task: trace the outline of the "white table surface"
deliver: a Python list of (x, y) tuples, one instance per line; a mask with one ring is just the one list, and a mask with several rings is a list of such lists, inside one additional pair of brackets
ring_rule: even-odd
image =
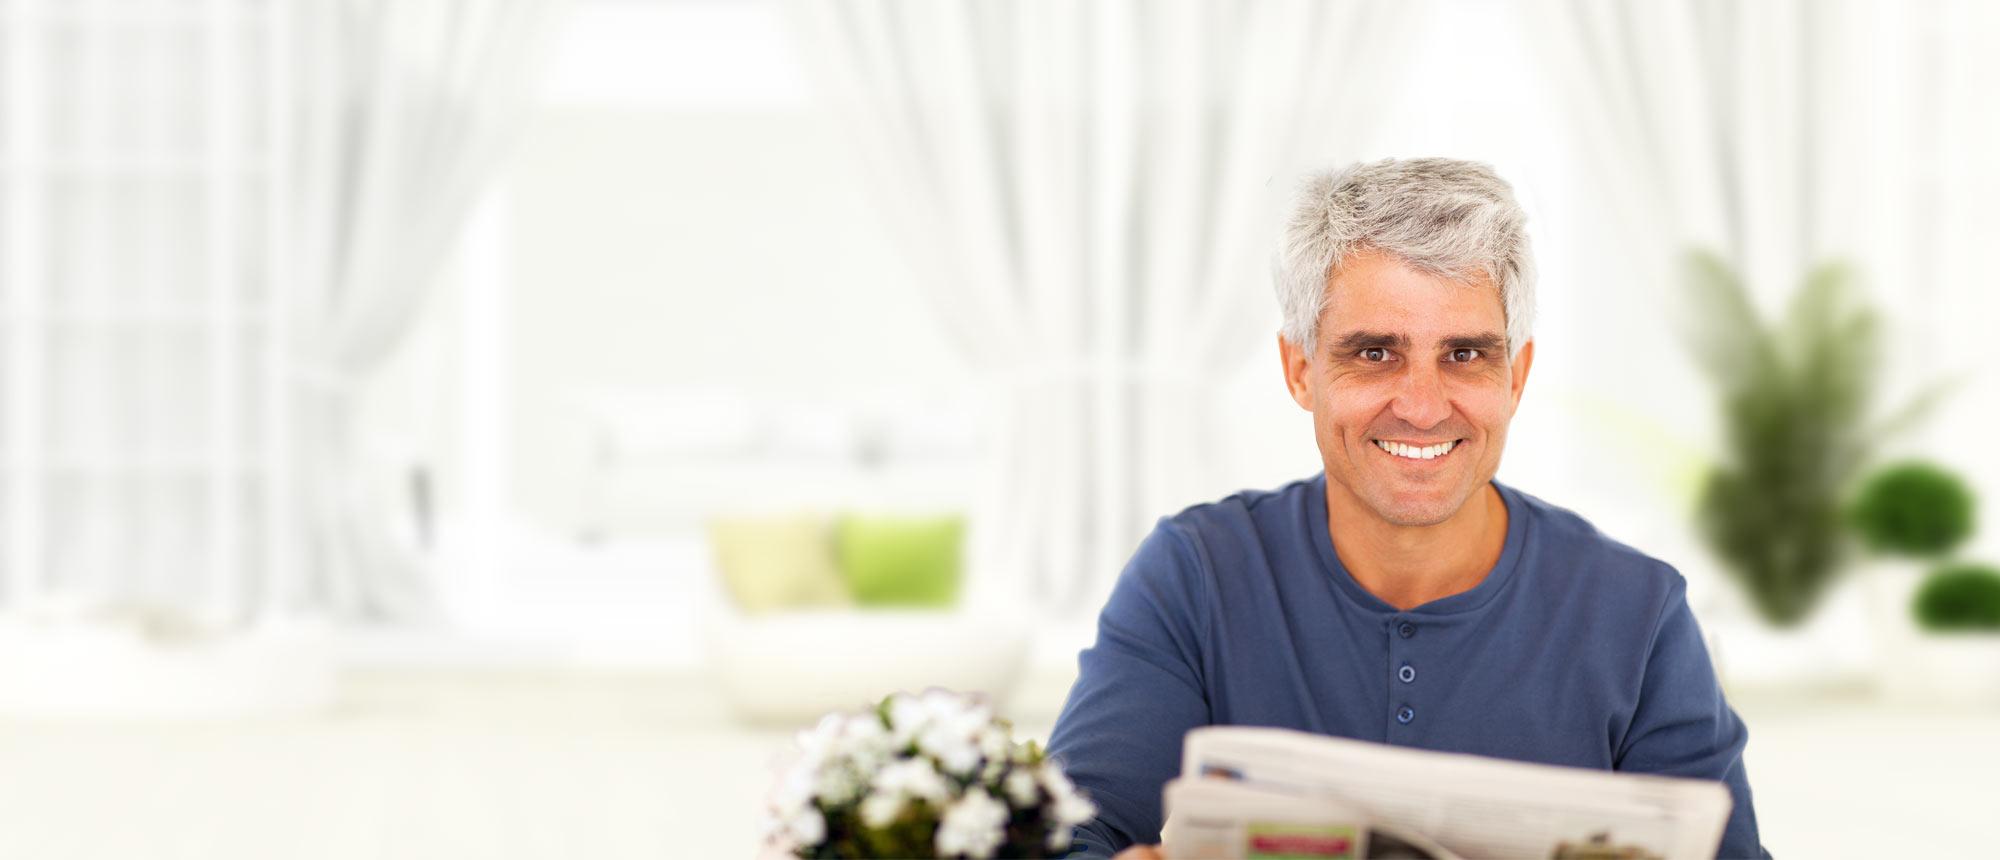
[[(181, 723), (0, 720), (0, 858), (482, 858), (722, 858), (754, 855), (756, 808), (790, 733), (735, 725), (705, 679), (687, 674), (462, 670), (378, 671), (351, 676), (341, 708), (312, 718)], [(1739, 694), (1733, 700), (1752, 728), (1748, 764), (1767, 847), (1780, 857), (1875, 857), (1887, 843), (1906, 856), (1973, 856), (1990, 847), (1990, 821), (2000, 807), (2000, 711), (1889, 706), (1858, 695)], [(1014, 710), (1022, 734), (1044, 736), (1067, 679), (1049, 675), (1030, 679)]]

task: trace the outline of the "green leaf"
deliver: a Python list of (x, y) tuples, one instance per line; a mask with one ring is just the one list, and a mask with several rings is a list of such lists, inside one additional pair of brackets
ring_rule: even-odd
[(1758, 312), (1742, 280), (1723, 257), (1695, 249), (1686, 255), (1686, 283), (1698, 318), (1685, 323), (1691, 355), (1717, 388), (1723, 445), (1697, 496), (1697, 518), (1703, 539), (1767, 620), (1782, 626), (1803, 621), (1842, 571), (1850, 542), (1840, 500), (1872, 458), (1876, 442), (1889, 432), (1905, 429), (1943, 397), (1944, 390), (1930, 390), (1886, 422), (1873, 422), (1881, 364), (1879, 316), (1858, 294), (1854, 269), (1835, 260), (1810, 269), (1776, 323), (1768, 323)]

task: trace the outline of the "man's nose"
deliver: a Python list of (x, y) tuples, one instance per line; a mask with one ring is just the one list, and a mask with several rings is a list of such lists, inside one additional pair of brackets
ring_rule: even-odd
[(1392, 414), (1400, 420), (1418, 429), (1427, 429), (1437, 425), (1450, 416), (1451, 408), (1444, 390), (1440, 372), (1434, 367), (1410, 367), (1403, 375), (1392, 406)]

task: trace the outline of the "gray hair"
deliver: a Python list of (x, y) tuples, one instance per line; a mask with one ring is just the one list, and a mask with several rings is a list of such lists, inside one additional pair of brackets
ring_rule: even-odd
[(1364, 162), (1308, 175), (1296, 193), (1273, 267), (1276, 293), (1283, 313), (1282, 337), (1310, 352), (1315, 348), (1318, 322), (1327, 304), (1327, 283), (1343, 260), (1356, 251), (1375, 250), (1392, 254), (1418, 270), (1463, 281), (1484, 274), (1500, 289), (1510, 359), (1531, 335), (1535, 272), (1524, 212), (1513, 197), (1511, 187), (1485, 163), (1439, 158)]

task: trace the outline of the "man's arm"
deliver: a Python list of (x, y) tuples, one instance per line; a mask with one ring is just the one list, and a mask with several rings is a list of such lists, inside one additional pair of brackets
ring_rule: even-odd
[(1770, 858), (1760, 843), (1751, 794), (1742, 760), (1748, 734), (1746, 726), (1725, 700), (1699, 629), (1685, 598), (1685, 581), (1677, 573), (1654, 637), (1635, 714), (1615, 760), (1615, 770), (1712, 779), (1726, 782), (1735, 802), (1717, 855), (1723, 858)]
[(1162, 824), (1163, 785), (1178, 774), (1184, 733), (1210, 721), (1197, 639), (1206, 610), (1197, 561), (1186, 538), (1164, 519), (1140, 546), (1120, 576), (1100, 616), (1097, 642), (1080, 655), (1078, 676), (1052, 734), (1049, 748), (1074, 782), (1088, 792), (1100, 811), (1097, 819), (1076, 829), (1073, 857), (1105, 858), (1133, 844), (1157, 842)]

